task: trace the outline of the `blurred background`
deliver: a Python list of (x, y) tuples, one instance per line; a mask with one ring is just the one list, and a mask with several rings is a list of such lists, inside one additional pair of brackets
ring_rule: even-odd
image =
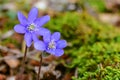
[[(120, 0), (0, 0), (0, 80), (18, 80), (19, 76), (19, 72), (21, 67), (21, 63), (23, 56), (25, 45), (25, 43), (23, 39), (23, 35), (21, 34), (16, 33), (13, 29), (16, 24), (20, 24), (17, 18), (17, 12), (20, 11), (25, 15), (27, 16), (28, 13), (32, 7), (37, 7), (39, 10), (39, 17), (47, 14), (50, 15), (51, 19), (44, 27), (48, 28), (49, 29), (53, 32), (59, 31), (61, 34), (62, 39), (63, 39), (67, 40), (68, 44), (68, 46), (64, 49), (65, 51), (64, 55), (60, 57), (59, 58), (51, 55), (45, 54), (44, 55), (41, 73), (41, 80), (120, 80)], [(40, 52), (35, 50), (33, 46), (31, 47), (30, 47), (26, 62), (26, 65), (24, 74), (22, 75), (24, 79), (22, 80), (36, 80), (36, 76), (38, 71), (39, 63), (39, 58)]]

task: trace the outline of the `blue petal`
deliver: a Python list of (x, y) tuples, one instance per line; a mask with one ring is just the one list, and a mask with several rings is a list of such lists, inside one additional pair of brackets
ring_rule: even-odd
[(47, 50), (46, 51), (46, 52), (51, 54), (54, 55), (55, 53), (55, 49), (49, 49)]
[(39, 31), (37, 32), (38, 34), (43, 36), (44, 43), (45, 42), (50, 42), (50, 39), (51, 33), (48, 29), (44, 28), (39, 28)]
[(39, 40), (37, 34), (33, 33), (32, 34), (32, 38), (34, 42), (40, 41)]
[(45, 49), (45, 45), (42, 41), (38, 41), (34, 43), (34, 44), (35, 49), (42, 51), (46, 50)]
[(37, 18), (38, 14), (38, 9), (34, 7), (34, 8), (31, 9), (28, 15), (28, 21), (32, 22)]
[(56, 49), (55, 52), (54, 56), (55, 55), (57, 57), (62, 56), (64, 54), (64, 50), (60, 49)]
[(64, 48), (68, 45), (67, 44), (66, 40), (59, 40), (57, 43), (57, 48)]
[(25, 33), (26, 32), (25, 27), (19, 24), (14, 26), (14, 30), (18, 33)]
[(50, 43), (50, 37), (51, 35), (49, 33), (48, 35), (44, 35), (43, 38), (44, 42), (48, 43), (49, 41)]
[(27, 21), (26, 17), (20, 12), (18, 12), (17, 16), (18, 14), (18, 18), (21, 24), (25, 26), (25, 24), (26, 26), (28, 22)]
[(48, 29), (44, 28), (39, 28), (37, 32), (38, 34), (43, 36), (46, 35), (50, 34), (50, 31)]
[(32, 43), (32, 37), (31, 33), (25, 33), (25, 36), (24, 37), (27, 47), (30, 47)]
[(51, 37), (51, 40), (58, 41), (60, 38), (60, 33), (58, 32), (54, 32)]
[(37, 26), (41, 27), (50, 20), (50, 17), (51, 16), (47, 15), (36, 19), (34, 22)]

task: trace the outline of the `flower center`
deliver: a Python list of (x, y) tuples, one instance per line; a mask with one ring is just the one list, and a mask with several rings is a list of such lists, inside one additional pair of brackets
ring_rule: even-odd
[(51, 49), (55, 49), (56, 47), (56, 45), (54, 41), (52, 41), (48, 44), (48, 48)]
[(36, 30), (35, 29), (35, 27), (32, 23), (30, 26), (29, 25), (27, 29), (30, 31)]

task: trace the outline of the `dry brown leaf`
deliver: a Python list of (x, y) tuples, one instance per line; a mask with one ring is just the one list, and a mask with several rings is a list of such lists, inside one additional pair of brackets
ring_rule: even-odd
[(6, 64), (7, 63), (10, 68), (14, 68), (18, 67), (20, 63), (18, 59), (12, 59), (14, 58), (5, 60)]

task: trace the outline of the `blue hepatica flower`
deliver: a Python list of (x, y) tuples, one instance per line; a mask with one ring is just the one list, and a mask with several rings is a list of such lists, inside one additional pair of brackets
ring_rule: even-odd
[(45, 34), (50, 32), (48, 29), (44, 28), (42, 28), (43, 25), (50, 20), (50, 16), (46, 15), (47, 16), (43, 16), (39, 18), (37, 18), (38, 14), (38, 9), (34, 7), (34, 8), (31, 9), (28, 15), (28, 18), (27, 18), (20, 12), (18, 12), (18, 18), (20, 22), (20, 24), (15, 25), (14, 30), (18, 33), (26, 34), (24, 36), (24, 37), (27, 47), (30, 47), (32, 43), (32, 41), (38, 41), (38, 36), (40, 35), (44, 36)]
[(63, 55), (64, 52), (63, 47), (64, 49), (67, 45), (67, 44), (66, 40), (60, 40), (60, 33), (58, 32), (56, 32), (51, 35), (50, 33), (43, 37), (43, 41), (38, 41), (34, 43), (34, 47), (38, 50), (43, 51), (45, 51), (51, 54), (56, 56), (60, 56)]

